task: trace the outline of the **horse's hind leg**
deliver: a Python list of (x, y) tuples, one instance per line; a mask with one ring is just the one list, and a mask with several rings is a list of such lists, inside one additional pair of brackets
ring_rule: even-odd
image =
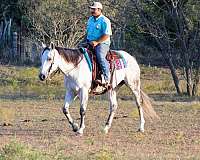
[(136, 81), (132, 84), (128, 84), (129, 88), (130, 88), (134, 95), (136, 100), (136, 104), (138, 108), (140, 118), (140, 122), (138, 131), (143, 132), (144, 132), (144, 123), (145, 125), (144, 114), (143, 109), (141, 105), (141, 101), (140, 90), (140, 81), (138, 80)]
[(78, 131), (78, 125), (75, 123), (74, 122), (71, 116), (69, 111), (69, 107), (73, 100), (75, 96), (74, 95), (73, 91), (72, 91), (69, 89), (68, 88), (65, 96), (65, 103), (63, 108), (63, 112), (66, 117), (67, 118), (70, 125), (71, 125), (74, 132)]
[(111, 90), (107, 93), (109, 93), (110, 107), (110, 112), (107, 120), (106, 125), (104, 129), (104, 132), (107, 133), (108, 133), (108, 131), (110, 128), (115, 114), (118, 106), (117, 102), (116, 91), (117, 90)]

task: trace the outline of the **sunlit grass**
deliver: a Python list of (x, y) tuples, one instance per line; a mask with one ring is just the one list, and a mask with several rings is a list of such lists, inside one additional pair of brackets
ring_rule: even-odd
[(64, 76), (60, 75), (55, 76), (53, 80), (51, 81), (41, 82), (38, 77), (39, 69), (35, 67), (16, 67), (12, 66), (12, 67), (5, 66), (1, 66), (0, 69), (0, 95), (4, 96), (15, 95), (23, 97), (24, 96), (30, 96), (42, 98), (46, 97), (47, 98), (54, 98), (59, 97), (63, 95), (64, 97), (65, 88), (64, 90), (63, 77)]
[[(52, 99), (57, 98), (64, 97), (65, 93), (64, 81), (64, 77), (62, 73), (58, 74), (53, 77), (51, 81), (41, 82), (38, 77), (39, 72), (39, 68), (35, 67), (24, 67), (4, 66), (0, 65), (0, 96), (8, 96), (27, 97), (32, 97)], [(176, 93), (176, 90), (169, 69), (160, 68), (156, 67), (151, 67), (141, 66), (141, 88), (147, 93)], [(119, 89), (118, 94), (120, 96), (131, 96), (132, 94), (131, 90), (125, 85)], [(182, 79), (180, 82), (180, 87), (183, 92), (185, 92), (185, 83)]]
[(17, 160), (21, 159), (34, 160), (49, 160), (51, 159), (50, 156), (47, 155), (39, 151), (34, 150), (29, 147), (22, 144), (14, 140), (8, 144), (4, 146), (0, 152), (0, 160)]
[(1, 121), (3, 125), (11, 125), (15, 119), (15, 111), (16, 113), (15, 109), (15, 108), (8, 107), (10, 108), (6, 107), (0, 107), (0, 123)]
[[(14, 139), (12, 140), (11, 140), (9, 144), (5, 145), (0, 151), (0, 160), (53, 160), (51, 159), (58, 160), (74, 160), (78, 157), (75, 158), (75, 156), (65, 156), (65, 154), (61, 152), (57, 151), (58, 152), (52, 152), (50, 153), (46, 151), (42, 151), (37, 149), (35, 149), (30, 146), (26, 144), (26, 145)], [(80, 159), (80, 157), (77, 158)]]
[(95, 159), (98, 160), (113, 160), (114, 159), (112, 153), (108, 150), (104, 149), (102, 150), (101, 150), (95, 154)]

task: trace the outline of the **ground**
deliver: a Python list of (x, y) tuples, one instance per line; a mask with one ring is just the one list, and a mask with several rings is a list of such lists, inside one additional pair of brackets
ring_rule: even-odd
[[(147, 74), (143, 74), (142, 80), (144, 89), (152, 99), (154, 108), (161, 119), (160, 121), (151, 122), (147, 120), (145, 127), (145, 133), (136, 132), (138, 128), (138, 114), (137, 109), (132, 97), (127, 88), (123, 88), (119, 93), (118, 99), (119, 107), (110, 132), (106, 136), (103, 132), (103, 127), (108, 115), (108, 102), (106, 99), (106, 95), (97, 97), (90, 97), (86, 115), (86, 127), (83, 137), (77, 136), (73, 133), (64, 116), (61, 109), (63, 105), (63, 98), (62, 93), (54, 95), (50, 85), (45, 86), (50, 88), (47, 93), (35, 88), (33, 84), (38, 84), (39, 82), (32, 82), (27, 86), (19, 86), (30, 82), (25, 78), (19, 77), (26, 80), (23, 83), (19, 80), (13, 84), (11, 79), (6, 78), (12, 70), (17, 74), (16, 68), (11, 67), (9, 72), (6, 67), (0, 67), (4, 72), (0, 73), (2, 84), (0, 99), (0, 160), (9, 159), (15, 160), (20, 159), (74, 159), (98, 159), (102, 160), (121, 159), (186, 159), (200, 159), (200, 103), (196, 100), (186, 97), (178, 97), (174, 92), (170, 93), (167, 89), (171, 89), (173, 85), (167, 79), (167, 72), (163, 71), (159, 75), (149, 79)], [(73, 103), (70, 111), (76, 122), (80, 121), (78, 100)], [(30, 91), (34, 88), (37, 93), (34, 94)], [(153, 72), (154, 71), (145, 70), (145, 73)], [(19, 70), (24, 72), (24, 68), (20, 68)], [(154, 86), (155, 82), (160, 84)], [(9, 73), (5, 74), (5, 70)], [(9, 89), (6, 90), (6, 85)]]

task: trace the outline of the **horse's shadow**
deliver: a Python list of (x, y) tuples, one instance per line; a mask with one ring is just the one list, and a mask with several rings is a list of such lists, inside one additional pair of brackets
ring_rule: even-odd
[[(180, 95), (173, 93), (151, 93), (153, 94), (148, 94), (151, 99), (156, 102), (185, 102), (200, 101), (200, 97), (198, 96), (190, 97), (186, 95)], [(118, 96), (119, 99), (126, 101), (130, 100), (134, 100), (134, 97), (130, 95), (126, 95), (128, 96)]]
[(149, 95), (154, 101), (167, 102), (186, 102), (199, 101), (200, 99), (200, 97), (198, 96), (190, 97), (184, 94), (183, 95), (179, 95), (174, 93), (155, 93), (153, 94), (149, 94)]

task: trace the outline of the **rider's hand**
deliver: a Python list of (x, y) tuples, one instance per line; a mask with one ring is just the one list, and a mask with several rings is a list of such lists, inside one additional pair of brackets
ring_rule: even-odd
[(95, 47), (99, 44), (97, 41), (91, 41), (92, 46)]

